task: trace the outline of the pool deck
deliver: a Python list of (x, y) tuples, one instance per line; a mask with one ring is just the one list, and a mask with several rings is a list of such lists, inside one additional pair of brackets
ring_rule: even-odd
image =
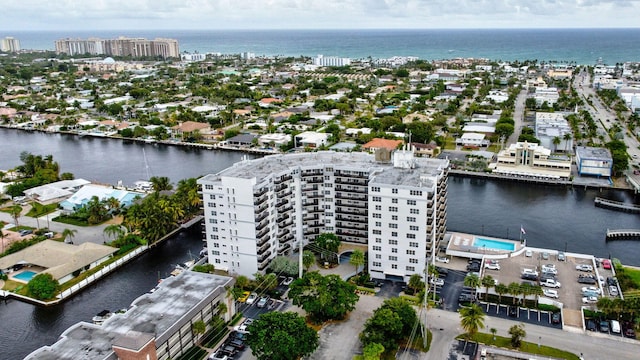
[(32, 278), (39, 274), (41, 272), (45, 270), (44, 268), (35, 266), (28, 266), (30, 267), (25, 267), (19, 270), (12, 272), (8, 274), (10, 280), (26, 284), (29, 282), (19, 278), (15, 276), (29, 271), (35, 273)]
[(485, 236), (480, 237), (484, 239), (492, 240), (514, 244), (514, 250), (502, 250), (485, 247), (477, 247), (473, 245), (475, 239), (478, 235), (464, 233), (452, 232), (446, 250), (446, 254), (460, 257), (471, 258), (480, 258), (484, 257), (491, 258), (505, 258), (520, 254), (525, 248), (525, 244), (517, 240), (503, 239)]

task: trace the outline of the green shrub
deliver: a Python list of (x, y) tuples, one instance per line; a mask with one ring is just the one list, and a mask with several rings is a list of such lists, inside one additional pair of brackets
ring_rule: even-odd
[(40, 273), (32, 278), (27, 285), (28, 289), (32, 296), (38, 299), (44, 300), (52, 298), (59, 289), (59, 284), (57, 280), (53, 278), (52, 274), (44, 273)]

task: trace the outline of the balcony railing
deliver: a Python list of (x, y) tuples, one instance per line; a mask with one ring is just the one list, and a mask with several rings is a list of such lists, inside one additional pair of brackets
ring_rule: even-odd
[(365, 218), (368, 214), (368, 210), (361, 210), (357, 208), (354, 208), (350, 206), (346, 205), (341, 205), (336, 207), (336, 213), (340, 213), (347, 214), (365, 216)]

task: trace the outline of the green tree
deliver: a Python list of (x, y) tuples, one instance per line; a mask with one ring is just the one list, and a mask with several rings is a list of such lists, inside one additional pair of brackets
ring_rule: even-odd
[(168, 190), (172, 190), (173, 188), (170, 181), (168, 177), (163, 176), (161, 177), (154, 176), (149, 179), (151, 183), (154, 191), (157, 192)]
[(422, 276), (419, 274), (412, 274), (409, 279), (408, 284), (407, 282), (407, 287), (413, 290), (414, 294), (424, 289), (425, 287), (425, 283), (423, 280)]
[(558, 146), (561, 142), (562, 141), (560, 137), (559, 136), (555, 136), (552, 140), (552, 142), (554, 146), (554, 151), (556, 151), (557, 153)]
[(308, 250), (304, 250), (302, 259), (303, 265), (306, 271), (308, 271), (310, 267), (314, 264), (315, 260), (315, 256), (314, 253)]
[(357, 274), (361, 265), (364, 265), (365, 261), (365, 257), (364, 253), (360, 250), (356, 249), (352, 253), (349, 260), (350, 264), (354, 265), (356, 269), (356, 274)]
[(378, 343), (370, 343), (363, 347), (363, 360), (380, 360), (382, 355), (385, 351), (385, 350), (384, 346)]
[[(479, 305), (473, 303), (468, 307), (464, 307), (459, 310), (461, 321), (460, 320), (461, 327), (466, 331), (466, 339), (470, 339), (474, 337), (478, 330), (485, 327), (484, 323), (485, 315), (482, 309)], [(465, 345), (466, 348), (466, 342)]]
[(509, 289), (507, 285), (500, 283), (499, 283), (495, 285), (494, 290), (499, 297), (499, 303), (501, 303), (502, 297), (503, 295), (508, 293), (509, 291)]
[(511, 345), (515, 348), (519, 348), (521, 344), (522, 340), (522, 339), (526, 337), (526, 332), (524, 328), (524, 324), (517, 324), (519, 325), (514, 325), (509, 328), (508, 333), (511, 337)]
[(481, 281), (477, 274), (470, 274), (465, 277), (464, 282), (464, 286), (470, 287), (475, 289), (476, 288), (480, 287), (481, 283)]
[(121, 226), (117, 224), (110, 224), (104, 228), (103, 233), (109, 238), (113, 237), (115, 239), (119, 238), (125, 234), (125, 229)]
[(62, 232), (61, 234), (63, 241), (67, 242), (66, 241), (68, 238), (70, 243), (73, 243), (73, 241), (72, 241), (78, 231), (75, 229), (73, 229), (65, 228)]
[(515, 304), (515, 303), (522, 291), (521, 285), (515, 282), (511, 282), (507, 287), (508, 287), (508, 292), (511, 296), (512, 294), (513, 302), (511, 303)]
[(339, 238), (335, 234), (331, 233), (324, 233), (317, 236), (314, 243), (321, 255), (324, 260), (331, 258), (338, 262), (337, 255), (341, 242)]
[(309, 314), (310, 320), (316, 323), (321, 323), (328, 320), (337, 319), (343, 319), (349, 312), (353, 310), (358, 300), (358, 296), (355, 292), (356, 286), (341, 279), (339, 275), (334, 274), (323, 276), (315, 270), (314, 272), (307, 272), (303, 277), (296, 280), (291, 284), (289, 292), (289, 297), (293, 300), (293, 304), (300, 306)]
[(250, 283), (250, 281), (248, 277), (243, 275), (238, 275), (236, 279), (235, 287), (242, 289), (246, 289)]
[(21, 206), (19, 205), (14, 205), (9, 208), (9, 213), (14, 220), (16, 227), (19, 227), (19, 218), (22, 211), (23, 210)]
[(393, 298), (385, 301), (379, 308), (375, 310), (373, 316), (366, 321), (362, 332), (360, 338), (364, 346), (372, 344), (378, 344), (382, 345), (387, 353), (391, 353), (397, 349), (398, 343), (409, 338), (418, 322), (416, 312), (406, 299), (399, 298)]
[(278, 256), (271, 261), (270, 265), (269, 263), (269, 268), (275, 273), (283, 273), (287, 275), (294, 275), (298, 274), (298, 267), (299, 265), (297, 260), (290, 258), (286, 256)]
[(489, 289), (495, 286), (495, 282), (494, 278), (490, 275), (485, 275), (487, 276), (482, 277), (481, 281), (481, 285), (485, 287), (485, 301), (487, 298)]
[(319, 340), (317, 332), (306, 324), (304, 318), (293, 312), (269, 312), (261, 315), (258, 319), (248, 326), (247, 344), (250, 346), (254, 356), (260, 360), (286, 360), (297, 359), (309, 355), (315, 351), (319, 344)]
[(203, 320), (199, 320), (192, 323), (192, 331), (194, 335), (195, 338), (199, 340), (200, 336), (206, 332), (206, 325)]
[(59, 289), (59, 284), (57, 280), (53, 278), (52, 274), (44, 273), (40, 273), (32, 278), (27, 285), (28, 289), (30, 293), (34, 298), (42, 300), (46, 300), (52, 298), (56, 293)]

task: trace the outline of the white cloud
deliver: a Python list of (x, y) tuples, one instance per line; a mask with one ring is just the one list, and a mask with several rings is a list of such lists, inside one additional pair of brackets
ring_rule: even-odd
[(152, 29), (301, 28), (443, 28), (560, 27), (636, 27), (640, 12), (640, 0), (260, 0), (54, 0), (20, 0), (6, 2), (0, 15), (0, 29), (7, 30), (47, 29), (65, 30)]

